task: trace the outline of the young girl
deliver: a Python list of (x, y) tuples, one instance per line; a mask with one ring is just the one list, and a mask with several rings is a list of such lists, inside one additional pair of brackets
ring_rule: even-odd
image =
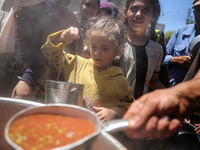
[(91, 19), (91, 18), (96, 16), (98, 13), (100, 5), (100, 0), (82, 0), (80, 10), (80, 17), (79, 21), (82, 27), (83, 25), (84, 27), (85, 22), (89, 19)]
[[(85, 44), (89, 47), (90, 51), (91, 59), (85, 59), (77, 55), (77, 63), (76, 82), (85, 85), (84, 90), (83, 96), (85, 101), (88, 108), (94, 110), (97, 114), (101, 121), (107, 121), (112, 119), (116, 117), (122, 117), (125, 112), (127, 107), (133, 102), (133, 96), (128, 82), (125, 77), (121, 68), (116, 66), (112, 66), (114, 60), (116, 56), (119, 56), (124, 45), (124, 37), (123, 28), (118, 25), (115, 21), (110, 18), (106, 18), (99, 21), (90, 28), (86, 33)], [(72, 82), (74, 81), (74, 64), (76, 56), (69, 54), (65, 54), (63, 48), (77, 38), (79, 32), (78, 28), (71, 27), (64, 31), (60, 31), (52, 34), (47, 38), (47, 42), (43, 45), (42, 49), (43, 53), (47, 59), (51, 62), (54, 67), (58, 70), (60, 69), (61, 60), (63, 59), (63, 54), (65, 57), (62, 73), (65, 81)]]
[(151, 22), (151, 29), (155, 35), (155, 25), (160, 13), (160, 6), (158, 0), (127, 0), (126, 5), (124, 9), (125, 17), (125, 22), (128, 28), (127, 31), (127, 42), (125, 46), (124, 55), (120, 63), (128, 80), (134, 94), (135, 100), (143, 94), (148, 92), (148, 85), (153, 89), (164, 88), (163, 84), (159, 81), (158, 77), (160, 69), (161, 62), (163, 57), (163, 51), (161, 46), (157, 43), (147, 38), (146, 33), (146, 29)]

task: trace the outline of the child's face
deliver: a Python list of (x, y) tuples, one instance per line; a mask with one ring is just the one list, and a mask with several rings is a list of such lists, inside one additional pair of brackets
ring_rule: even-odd
[(132, 3), (127, 11), (127, 13), (125, 9), (125, 14), (128, 21), (129, 27), (130, 28), (133, 30), (138, 31), (145, 31), (151, 21), (155, 21), (155, 19), (153, 17), (153, 6), (150, 1), (151, 0), (134, 0), (134, 2)]
[(96, 16), (98, 11), (98, 4), (97, 0), (85, 0), (85, 1), (82, 6), (82, 12), (84, 16), (88, 19)]
[(95, 65), (97, 68), (99, 72), (108, 67), (112, 66), (112, 63), (115, 57), (115, 56), (119, 55), (119, 53), (115, 48), (115, 46), (105, 37), (107, 36), (92, 35), (92, 36), (89, 43), (90, 53), (91, 56), (93, 60)]

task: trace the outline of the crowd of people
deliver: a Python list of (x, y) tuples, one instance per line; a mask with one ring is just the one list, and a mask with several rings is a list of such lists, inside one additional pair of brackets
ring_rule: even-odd
[[(5, 50), (0, 56), (0, 83), (13, 82), (7, 87), (0, 87), (0, 96), (11, 97), (20, 99), (33, 100), (42, 102), (44, 98), (45, 88), (45, 83), (47, 79), (54, 80), (60, 69), (62, 60), (64, 55), (64, 65), (59, 80), (69, 82), (74, 82), (74, 61), (77, 61), (77, 67), (76, 82), (85, 85), (83, 96), (87, 108), (95, 112), (102, 122), (117, 118), (129, 119), (129, 129), (124, 132), (129, 138), (166, 138), (176, 133), (180, 127), (182, 121), (189, 123), (190, 115), (198, 115), (200, 108), (200, 73), (199, 69), (200, 59), (200, 52), (192, 57), (192, 49), (189, 49), (191, 41), (200, 34), (200, 0), (193, 0), (193, 11), (195, 19), (195, 23), (181, 27), (175, 31), (167, 44), (165, 44), (164, 33), (156, 29), (156, 25), (161, 11), (159, 0), (127, 0), (122, 13), (114, 3), (97, 0), (82, 0), (79, 13), (75, 14), (67, 7), (71, 0), (47, 0), (32, 6), (18, 8), (15, 13), (16, 31), (16, 52), (7, 54)], [(195, 132), (199, 134), (200, 123), (197, 119)]]

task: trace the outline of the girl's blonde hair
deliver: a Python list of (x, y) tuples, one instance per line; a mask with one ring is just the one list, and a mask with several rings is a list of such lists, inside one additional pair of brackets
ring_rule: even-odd
[(111, 17), (105, 16), (95, 20), (95, 22), (93, 24), (86, 32), (85, 41), (84, 39), (85, 46), (86, 44), (89, 48), (89, 42), (92, 35), (100, 35), (104, 36), (109, 39), (109, 40), (115, 47), (117, 51), (121, 51), (122, 52), (124, 48), (125, 40), (125, 27), (123, 23), (123, 22), (118, 21)]

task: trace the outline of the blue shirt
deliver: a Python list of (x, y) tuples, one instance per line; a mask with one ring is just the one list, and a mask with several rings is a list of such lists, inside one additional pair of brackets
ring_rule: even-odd
[(174, 65), (171, 65), (169, 62), (171, 58), (172, 57), (176, 57), (185, 55), (189, 55), (188, 49), (190, 43), (196, 36), (200, 34), (200, 32), (196, 30), (195, 24), (191, 24), (179, 28), (174, 32), (167, 45), (166, 50), (166, 56), (164, 60), (165, 63), (168, 67), (170, 78), (170, 83), (173, 85), (182, 82), (188, 70), (187, 68), (182, 67)]

